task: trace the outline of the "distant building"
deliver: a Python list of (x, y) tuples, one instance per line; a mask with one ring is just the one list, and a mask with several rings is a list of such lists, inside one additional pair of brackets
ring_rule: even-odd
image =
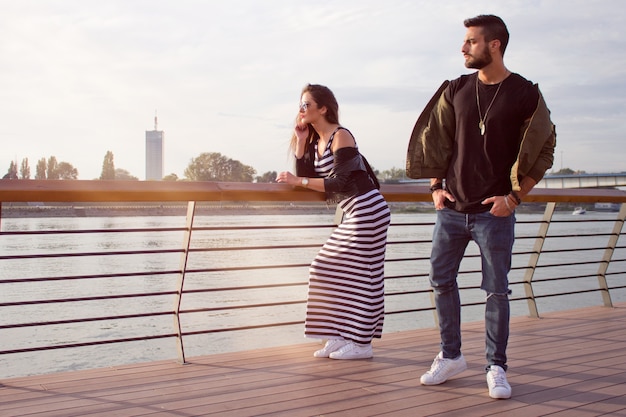
[(157, 129), (157, 118), (155, 115), (155, 123), (154, 130), (150, 131), (146, 131), (146, 144), (145, 148), (146, 152), (146, 180), (162, 180), (163, 176), (164, 154), (164, 132)]

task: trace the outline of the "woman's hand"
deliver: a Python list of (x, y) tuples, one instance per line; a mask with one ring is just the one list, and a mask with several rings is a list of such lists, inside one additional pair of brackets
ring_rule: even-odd
[(294, 130), (295, 144), (292, 137), (292, 143), (291, 145), (294, 152), (295, 159), (301, 159), (306, 151), (307, 144), (306, 140), (309, 136), (309, 128), (307, 124), (297, 121)]
[(294, 130), (294, 132), (298, 140), (298, 142), (302, 142), (306, 140), (309, 135), (309, 129), (308, 124), (297, 121)]
[(283, 183), (308, 189), (321, 192), (325, 192), (325, 186), (323, 178), (313, 178), (299, 177), (287, 171), (284, 171), (277, 174), (276, 182)]
[(291, 173), (287, 171), (286, 171), (278, 173), (276, 178), (276, 182), (282, 183), (286, 183), (292, 185), (300, 185), (300, 179)]

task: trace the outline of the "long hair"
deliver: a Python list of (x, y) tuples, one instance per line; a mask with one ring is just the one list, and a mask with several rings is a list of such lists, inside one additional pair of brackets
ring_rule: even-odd
[(500, 51), (503, 57), (509, 41), (509, 32), (504, 22), (500, 17), (493, 15), (480, 15), (475, 17), (466, 19), (464, 23), (465, 28), (476, 27), (481, 27), (486, 41), (489, 42), (496, 39), (500, 41)]
[[(328, 108), (324, 116), (327, 122), (331, 124), (339, 124), (339, 108), (338, 103), (332, 91), (328, 87), (317, 84), (307, 84), (302, 90), (300, 97), (306, 93), (310, 94), (318, 108), (324, 107)], [(309, 143), (319, 138), (319, 134), (315, 130), (311, 124), (308, 124), (309, 136), (306, 141)], [(297, 139), (294, 133), (292, 135), (290, 145), (290, 150), (295, 150)]]

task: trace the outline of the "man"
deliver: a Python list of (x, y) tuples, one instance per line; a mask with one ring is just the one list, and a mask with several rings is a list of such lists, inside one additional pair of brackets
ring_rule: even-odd
[(420, 378), (423, 385), (438, 385), (468, 368), (461, 352), (460, 301), (457, 279), (459, 266), (470, 240), (475, 241), (480, 250), (482, 262), (482, 288), (486, 293), (485, 311), (487, 378), (491, 398), (511, 398), (511, 388), (506, 378), (507, 362), (506, 351), (509, 333), (509, 299), (508, 274), (511, 264), (516, 208), (552, 165), (556, 136), (548, 109), (537, 86), (505, 67), (503, 57), (510, 34), (501, 18), (491, 15), (481, 15), (463, 22), (467, 30), (462, 49), (466, 67), (479, 70), (443, 84), (420, 116), (411, 135), (407, 158), (407, 175), (412, 178), (430, 178), (432, 196), (437, 213), (432, 242), (430, 281), (434, 294), (441, 335), (441, 351), (434, 360), (431, 369)]

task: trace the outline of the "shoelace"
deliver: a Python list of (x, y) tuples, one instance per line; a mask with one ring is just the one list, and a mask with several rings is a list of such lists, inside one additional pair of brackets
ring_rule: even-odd
[(443, 366), (443, 365), (447, 359), (438, 357), (434, 360), (430, 370), (429, 373), (433, 374), (434, 375), (438, 373), (442, 370)]
[(490, 372), (494, 383), (494, 386), (499, 387), (505, 387), (505, 380), (504, 376), (502, 372), (498, 371), (491, 370)]

